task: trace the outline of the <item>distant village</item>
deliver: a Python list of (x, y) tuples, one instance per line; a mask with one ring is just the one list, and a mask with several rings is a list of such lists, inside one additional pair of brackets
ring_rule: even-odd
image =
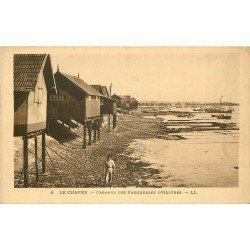
[(51, 136), (59, 140), (63, 140), (68, 135), (73, 134), (72, 129), (77, 126), (82, 128), (82, 148), (84, 149), (101, 139), (101, 130), (103, 122), (107, 117), (109, 130), (115, 129), (117, 121), (117, 113), (127, 113), (138, 108), (138, 102), (135, 98), (128, 95), (122, 95), (112, 94), (110, 90), (105, 86), (101, 84), (95, 85), (88, 84), (79, 76), (74, 76), (65, 72), (61, 72), (58, 65), (56, 73), (52, 71), (51, 56), (48, 54), (16, 54), (14, 57), (14, 137), (23, 136), (23, 171), (24, 187), (29, 187), (29, 150), (28, 145), (29, 139), (35, 138), (35, 150), (34, 155), (35, 159), (36, 179), (38, 181), (39, 175), (37, 150), (37, 140), (38, 136), (42, 136), (42, 173), (46, 173), (46, 134)]
[(176, 107), (185, 106), (193, 107), (200, 106), (239, 106), (239, 103), (237, 103), (229, 101), (211, 102), (176, 102), (158, 101), (142, 101), (138, 103), (140, 104), (138, 105), (143, 106), (160, 106), (164, 107), (173, 106), (173, 107), (178, 106)]

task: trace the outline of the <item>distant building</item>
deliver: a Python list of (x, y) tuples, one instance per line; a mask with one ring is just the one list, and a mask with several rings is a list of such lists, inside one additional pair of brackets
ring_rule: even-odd
[(133, 109), (138, 109), (138, 104), (139, 104), (137, 100), (136, 99), (132, 97), (131, 100), (130, 105), (132, 110)]
[(137, 109), (138, 107), (138, 101), (134, 98), (128, 95), (117, 95), (115, 94), (110, 97), (114, 99), (117, 101), (117, 108), (121, 108), (119, 109), (124, 110), (130, 111), (129, 110)]
[(116, 100), (110, 98), (109, 93), (106, 86), (98, 85), (91, 85), (94, 89), (98, 91), (102, 96), (101, 95), (100, 109), (101, 115), (111, 114), (115, 114), (117, 109), (117, 107)]

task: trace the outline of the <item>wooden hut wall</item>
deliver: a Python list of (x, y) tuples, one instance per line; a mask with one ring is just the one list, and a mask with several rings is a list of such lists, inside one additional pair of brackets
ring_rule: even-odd
[(112, 114), (116, 113), (116, 102), (112, 100), (105, 98), (103, 100), (103, 105), (101, 105), (101, 114)]
[(115, 101), (113, 101), (113, 114), (117, 113), (117, 102)]
[(131, 107), (130, 106), (130, 102), (123, 100), (125, 101), (122, 100), (121, 104), (121, 108), (125, 110), (129, 110)]
[(100, 117), (100, 97), (96, 96), (87, 96), (85, 99), (85, 114), (84, 118), (89, 118)]
[(57, 87), (57, 95), (50, 95), (48, 107), (48, 120), (54, 120), (56, 119), (61, 120), (73, 119), (80, 123), (82, 123), (84, 119), (89, 118), (100, 117), (100, 97), (87, 95), (77, 86), (59, 72), (55, 73), (55, 79)]
[(26, 134), (27, 132), (28, 106), (28, 98), (29, 92), (14, 92), (14, 136), (20, 136)]
[(78, 121), (82, 116), (81, 109), (82, 111), (82, 102), (76, 98), (73, 97), (70, 93), (65, 90), (58, 87), (57, 90), (58, 91), (57, 95), (50, 95), (49, 99), (48, 112), (48, 119), (51, 120), (60, 120), (71, 119), (71, 118)]
[(34, 91), (26, 92), (14, 92), (14, 136), (21, 136), (31, 132), (38, 131), (46, 128), (46, 122), (47, 100), (47, 91), (43, 74), (40, 74), (39, 78)]
[(114, 108), (121, 108), (121, 97), (120, 97), (116, 95), (112, 95), (114, 96), (110, 97), (116, 101), (116, 107)]
[(81, 123), (84, 117), (84, 100), (85, 96), (77, 89), (70, 85), (69, 84), (69, 80), (59, 74), (55, 74), (55, 79), (57, 87), (57, 95), (50, 95), (48, 105), (48, 119), (51, 120), (62, 120), (73, 119)]
[(42, 73), (39, 77), (37, 84), (35, 88), (35, 91), (30, 91), (28, 98), (28, 124), (27, 133), (41, 130), (46, 128), (47, 105), (47, 91), (44, 76)]

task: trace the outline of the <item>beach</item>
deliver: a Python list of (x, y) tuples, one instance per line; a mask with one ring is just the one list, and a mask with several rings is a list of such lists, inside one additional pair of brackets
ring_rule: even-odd
[[(39, 174), (39, 181), (35, 182), (34, 165), (34, 142), (30, 139), (29, 146), (29, 169), (30, 187), (105, 187), (104, 175), (105, 171), (105, 163), (107, 155), (111, 154), (116, 164), (116, 168), (114, 176), (113, 187), (234, 187), (238, 186), (238, 131), (202, 131), (187, 133), (178, 133), (178, 138), (173, 135), (163, 134), (161, 129), (163, 118), (145, 117), (139, 113), (134, 114), (118, 115), (117, 126), (114, 131), (109, 132), (105, 126), (101, 130), (101, 140), (86, 149), (82, 149), (82, 139), (79, 137), (63, 143), (61, 143), (46, 135), (46, 174)], [(16, 137), (14, 141), (15, 145), (15, 187), (23, 187), (22, 168), (22, 137)], [(38, 140), (38, 157), (41, 158), (41, 151), (40, 140)], [(39, 167), (41, 173), (41, 161)]]

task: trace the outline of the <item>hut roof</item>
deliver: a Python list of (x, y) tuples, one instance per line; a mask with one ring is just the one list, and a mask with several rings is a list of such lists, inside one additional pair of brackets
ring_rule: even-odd
[(120, 101), (121, 97), (122, 96), (114, 94), (110, 97), (114, 99), (119, 99)]
[(104, 96), (104, 97), (109, 98), (109, 94), (106, 86), (98, 85), (91, 85), (92, 87)]
[(20, 91), (27, 92), (34, 91), (35, 88), (38, 80), (39, 75), (42, 70), (47, 73), (46, 74), (46, 80), (47, 78), (46, 85), (47, 89), (54, 89), (56, 92), (56, 88), (52, 70), (50, 56), (47, 54), (15, 54), (14, 57), (14, 91)]
[(106, 86), (102, 86), (102, 91), (103, 95), (109, 97), (110, 96)]
[(134, 102), (138, 102), (138, 100), (136, 100), (136, 99), (132, 97), (131, 100)]
[(89, 94), (87, 95), (96, 96), (102, 96), (102, 94), (101, 94), (95, 89), (89, 85), (81, 79), (76, 76), (70, 75), (62, 72), (58, 72), (61, 74), (69, 80), (74, 84), (81, 90), (85, 93)]
[(111, 96), (114, 96), (125, 99), (130, 99), (131, 98), (130, 95), (121, 95), (120, 95), (115, 94)]

